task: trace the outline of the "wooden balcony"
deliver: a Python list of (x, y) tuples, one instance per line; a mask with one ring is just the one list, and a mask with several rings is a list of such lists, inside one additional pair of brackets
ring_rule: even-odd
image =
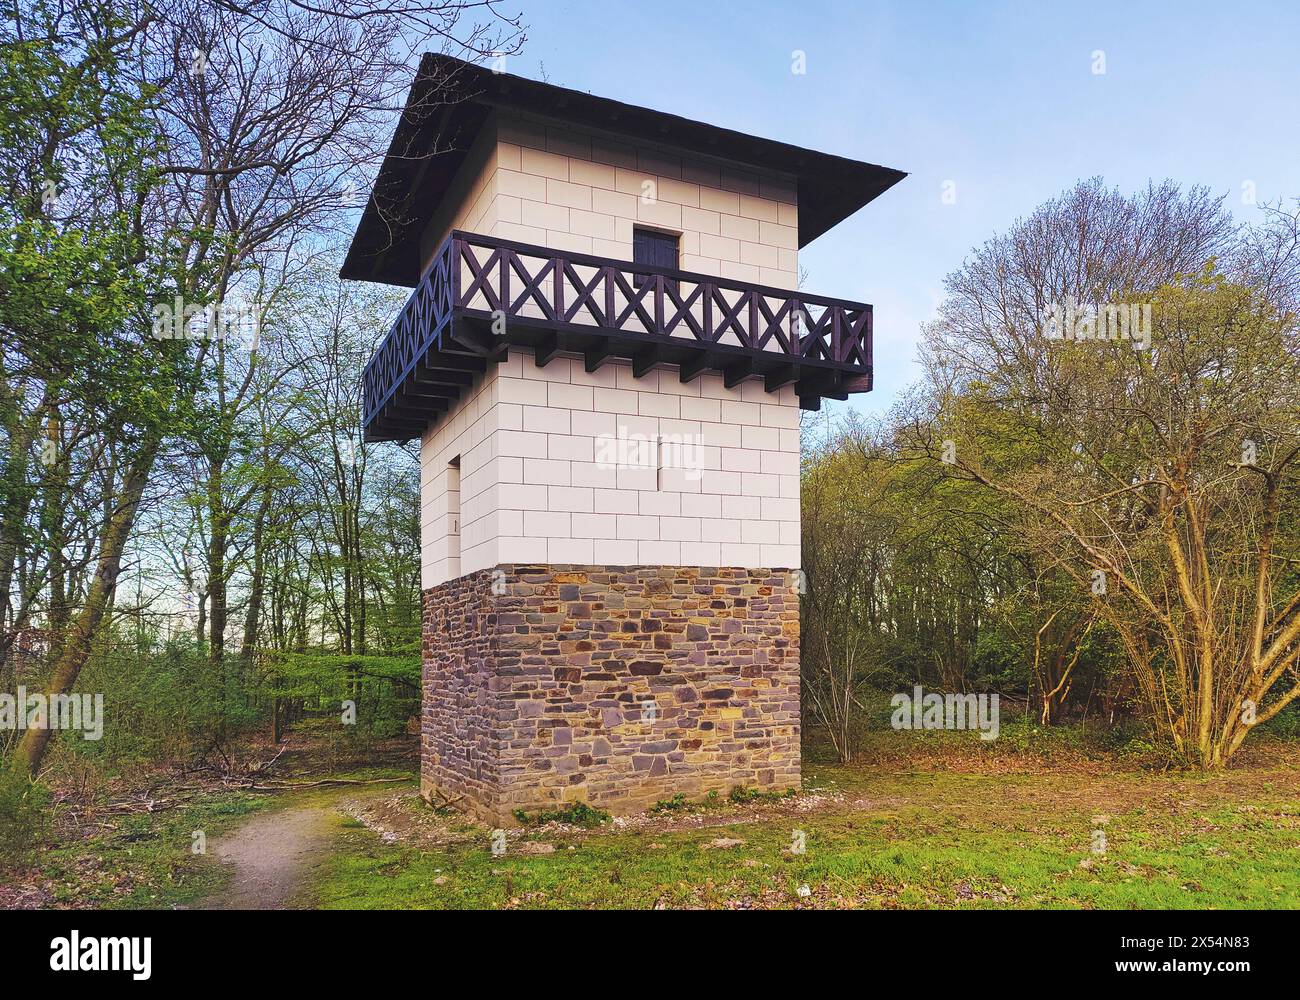
[(872, 306), (677, 270), (565, 252), (456, 231), (443, 244), (363, 373), (363, 426), (366, 441), (411, 440), (453, 406), (460, 395), (489, 366), (505, 358), (511, 346), (532, 348), (539, 367), (561, 354), (582, 357), (587, 371), (595, 371), (611, 358), (629, 359), (638, 378), (653, 369), (674, 366), (685, 383), (707, 371), (720, 373), (729, 388), (748, 378), (761, 378), (768, 393), (793, 384), (803, 409), (818, 409), (822, 398), (846, 399), (849, 393), (870, 390), (872, 382)]

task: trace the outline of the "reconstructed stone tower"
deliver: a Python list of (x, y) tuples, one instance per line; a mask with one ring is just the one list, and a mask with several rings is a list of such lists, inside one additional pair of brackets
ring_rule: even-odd
[(342, 272), (344, 277), (413, 285), (414, 293), (363, 375), (367, 440), (421, 440), (424, 616), (422, 790), (501, 825), (514, 815), (579, 801), (620, 813), (636, 810), (679, 792), (692, 796), (733, 787), (784, 788), (799, 783), (799, 411), (871, 386), (871, 306), (798, 292), (797, 250), (903, 177), (901, 173), (427, 55)]

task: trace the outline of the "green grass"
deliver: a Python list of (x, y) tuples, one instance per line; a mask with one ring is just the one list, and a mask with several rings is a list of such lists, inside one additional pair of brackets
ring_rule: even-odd
[[(871, 774), (869, 770), (818, 767), (805, 785), (847, 790), (846, 800), (812, 813), (775, 812), (754, 822), (687, 830), (660, 829), (545, 838), (529, 833), (513, 834), (506, 856), (491, 857), (487, 830), (476, 841), (433, 852), (382, 844), (365, 829), (349, 829), (312, 889), (317, 906), (360, 908), (571, 908), (756, 906), (1210, 908), (1300, 908), (1300, 875), (1293, 860), (1300, 815), (1293, 780), (1273, 787), (1267, 776), (1234, 774), (1206, 777), (1037, 775)], [(1106, 852), (1097, 856), (1091, 851), (1095, 816), (1105, 815)], [(520, 843), (543, 838), (557, 849), (543, 856), (517, 853)], [(709, 848), (709, 842), (723, 837), (745, 840), (738, 848)], [(796, 828), (806, 835), (806, 853), (790, 853)]]
[[(106, 830), (43, 852), (40, 861), (41, 874), (52, 883), (55, 904), (108, 909), (157, 909), (189, 904), (222, 890), (231, 874), (212, 857), (216, 840), (254, 813), (293, 806), (321, 805), (357, 786), (320, 786), (272, 793), (224, 792), (177, 809), (113, 817), (117, 830)], [(358, 780), (385, 778), (411, 779), (409, 772), (387, 767), (359, 769), (330, 776)], [(206, 839), (206, 853), (193, 853), (194, 831), (202, 831)], [(402, 788), (398, 784), (373, 787)]]
[[(1300, 754), (1291, 742), (1262, 741), (1229, 772), (1156, 771), (1096, 733), (1043, 729), (1017, 721), (992, 745), (968, 734), (869, 732), (862, 762), (848, 768), (833, 763), (822, 745), (806, 749), (803, 794), (737, 792), (692, 800), (672, 798), (629, 828), (612, 821), (577, 830), (532, 826), (510, 832), (506, 855), (493, 857), (490, 832), (459, 815), (430, 814), (416, 798), (409, 770), (369, 767), (332, 775), (360, 779), (403, 777), (412, 784), (302, 788), (268, 793), (222, 792), (183, 808), (111, 819), (118, 826), (45, 852), (40, 868), (59, 905), (154, 909), (186, 904), (221, 891), (229, 877), (212, 855), (215, 840), (258, 810), (316, 805), (331, 809), (342, 798), (407, 794), (404, 805), (422, 817), (413, 840), (386, 843), (358, 821), (337, 813), (331, 853), (311, 870), (300, 902), (328, 908), (464, 908), (837, 907), (1300, 908), (1300, 869), (1294, 861), (1300, 826)], [(195, 857), (190, 850), (192, 830), (206, 831), (209, 854)], [(1098, 828), (1106, 835), (1104, 854), (1091, 850)], [(744, 841), (737, 846), (712, 846), (723, 838)], [(802, 832), (805, 852), (790, 850)]]
[(118, 828), (47, 852), (41, 859), (42, 874), (53, 883), (55, 903), (111, 909), (153, 909), (185, 904), (220, 890), (229, 876), (208, 854), (193, 854), (194, 831), (203, 831), (210, 847), (215, 838), (252, 813), (270, 804), (266, 797), (234, 792), (222, 794), (183, 808), (160, 813), (127, 815), (116, 821)]
[(597, 827), (611, 820), (611, 814), (604, 810), (594, 808), (585, 803), (575, 802), (562, 808), (543, 810), (533, 813), (520, 809), (514, 811), (514, 818), (524, 826), (535, 826), (553, 822), (592, 828)]

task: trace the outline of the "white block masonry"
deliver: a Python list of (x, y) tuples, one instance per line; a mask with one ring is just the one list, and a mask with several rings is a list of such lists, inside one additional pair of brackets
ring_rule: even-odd
[(480, 132), (444, 203), (421, 239), (424, 268), (452, 228), (568, 252), (632, 260), (634, 228), (642, 227), (678, 235), (680, 269), (784, 289), (799, 286), (797, 189), (793, 179), (778, 174), (762, 174), (701, 156), (626, 142), (577, 129), (516, 116), (492, 119)]
[[(792, 386), (767, 394), (761, 380), (748, 380), (728, 391), (718, 375), (705, 374), (685, 385), (671, 366), (636, 380), (628, 364), (611, 361), (596, 373), (587, 373), (580, 359), (557, 358), (541, 369), (527, 350), (512, 349), (509, 360), (488, 371), (422, 438), (422, 587), (428, 588), (464, 574), (503, 563), (797, 568), (799, 564), (799, 410)], [(458, 510), (459, 536), (453, 530)]]

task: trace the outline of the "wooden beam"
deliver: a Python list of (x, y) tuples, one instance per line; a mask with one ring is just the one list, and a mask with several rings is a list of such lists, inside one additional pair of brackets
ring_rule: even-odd
[(839, 400), (847, 400), (848, 392), (844, 385), (844, 377), (842, 372), (834, 371), (829, 374), (829, 379), (819, 388), (818, 393), (821, 397)]
[(807, 396), (799, 395), (799, 408), (806, 411), (820, 411), (821, 399), (819, 396)]
[(584, 368), (587, 373), (596, 373), (610, 358), (615, 356), (613, 352), (613, 343), (607, 340), (584, 353)]
[(395, 428), (403, 430), (412, 430), (418, 433), (424, 429), (426, 422), (416, 418), (405, 416), (398, 412), (393, 411), (389, 405), (375, 422), (385, 428)]
[(642, 378), (664, 361), (660, 348), (656, 346), (632, 356), (632, 362), (634, 378)]
[(421, 368), (412, 373), (414, 382), (420, 385), (432, 385), (461, 388), (471, 385), (474, 379), (474, 373), (469, 371)]
[(837, 373), (832, 370), (805, 367), (796, 383), (796, 391), (798, 395), (805, 396), (834, 397), (842, 391)]
[(692, 358), (680, 365), (680, 382), (689, 383), (710, 367), (710, 358), (707, 351), (698, 351)]
[(400, 390), (399, 395), (404, 398), (435, 399), (457, 399), (461, 394), (461, 388), (453, 386), (418, 383), (413, 383)]
[(765, 390), (769, 393), (776, 392), (781, 388), (796, 381), (798, 376), (797, 369), (792, 365), (783, 365), (765, 375), (764, 380)]
[(559, 336), (556, 332), (544, 336), (534, 349), (536, 367), (543, 368), (556, 356), (560, 348)]
[(428, 390), (403, 386), (398, 393), (399, 397), (404, 400), (409, 399), (419, 401), (417, 405), (421, 410), (431, 409), (444, 411), (450, 408), (451, 400), (456, 397), (447, 396)]
[(729, 389), (738, 385), (754, 373), (754, 364), (753, 359), (747, 359), (727, 367), (724, 371), (724, 386)]
[(487, 362), (482, 357), (463, 354), (450, 353), (431, 349), (426, 356), (425, 361), (428, 370), (450, 370), (482, 374), (486, 372)]
[(457, 319), (449, 325), (448, 331), (452, 340), (474, 354), (486, 358), (493, 358), (500, 354), (504, 345), (499, 344), (495, 336), (478, 328), (472, 323)]

